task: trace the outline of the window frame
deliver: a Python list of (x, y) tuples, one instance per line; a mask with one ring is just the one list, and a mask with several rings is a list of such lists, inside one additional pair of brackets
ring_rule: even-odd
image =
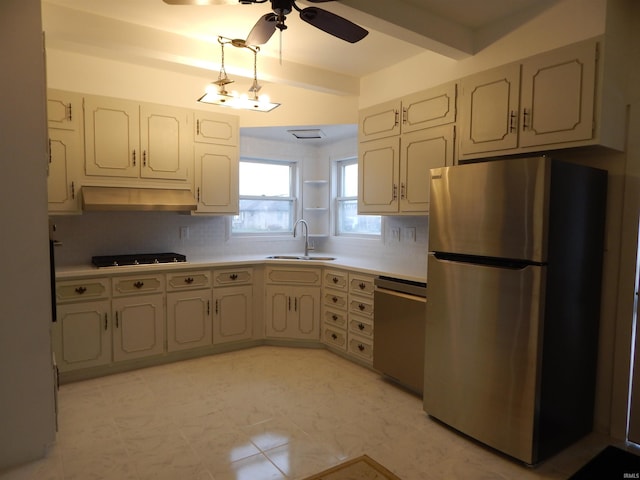
[(370, 215), (380, 217), (380, 231), (376, 233), (353, 232), (355, 233), (345, 232), (340, 230), (340, 213), (341, 211), (340, 204), (349, 201), (358, 201), (357, 192), (355, 196), (343, 196), (344, 188), (344, 167), (350, 165), (358, 164), (358, 156), (348, 156), (334, 161), (335, 183), (336, 187), (334, 201), (334, 208), (333, 233), (334, 237), (350, 238), (373, 239), (373, 240), (382, 239), (382, 233), (384, 229), (383, 223), (384, 217), (377, 215)]
[[(244, 237), (261, 238), (290, 236), (293, 232), (293, 226), (298, 216), (299, 201), (298, 197), (299, 183), (299, 160), (285, 160), (243, 156), (239, 158), (239, 163), (249, 163), (264, 164), (281, 165), (290, 167), (289, 178), (289, 196), (243, 195), (239, 192), (239, 201), (238, 214), (229, 216), (228, 229), (230, 237), (239, 238)], [(274, 231), (258, 232), (254, 232), (234, 231), (234, 219), (241, 214), (241, 210), (240, 205), (242, 200), (265, 201), (274, 201), (291, 202), (291, 219), (290, 224), (286, 229)]]

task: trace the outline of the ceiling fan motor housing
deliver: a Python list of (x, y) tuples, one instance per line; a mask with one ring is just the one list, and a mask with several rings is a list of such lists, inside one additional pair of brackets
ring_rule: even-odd
[(279, 15), (287, 15), (292, 12), (292, 7), (293, 1), (291, 0), (271, 0), (272, 8), (273, 12)]

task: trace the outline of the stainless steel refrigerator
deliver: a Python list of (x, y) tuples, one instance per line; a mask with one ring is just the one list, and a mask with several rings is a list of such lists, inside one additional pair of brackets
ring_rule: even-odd
[(432, 417), (485, 444), (527, 464), (535, 464), (557, 452), (592, 430), (600, 305), (607, 175), (604, 171), (542, 157), (517, 158), (433, 169), (431, 178), (425, 358), (424, 410)]

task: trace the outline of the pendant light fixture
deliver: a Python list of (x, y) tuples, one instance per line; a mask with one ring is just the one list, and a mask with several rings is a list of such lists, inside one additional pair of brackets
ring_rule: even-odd
[[(221, 67), (219, 73), (218, 80), (213, 82), (208, 86), (204, 95), (198, 99), (198, 102), (212, 104), (239, 109), (243, 109), (264, 112), (268, 112), (274, 109), (280, 105), (279, 103), (272, 103), (267, 95), (257, 95), (261, 87), (258, 83), (257, 74), (257, 55), (260, 47), (248, 45), (245, 40), (237, 39), (230, 39), (219, 35), (218, 40), (221, 46)], [(249, 89), (249, 93), (241, 95), (234, 91), (230, 93), (226, 90), (226, 85), (234, 82), (228, 78), (225, 67), (224, 48), (225, 44), (230, 44), (238, 48), (245, 48), (253, 52), (254, 56), (254, 70), (253, 83)]]

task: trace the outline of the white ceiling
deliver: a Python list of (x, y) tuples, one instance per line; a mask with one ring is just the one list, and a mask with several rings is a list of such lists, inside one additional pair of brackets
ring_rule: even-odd
[[(287, 18), (288, 29), (281, 34), (277, 31), (267, 44), (260, 47), (259, 70), (261, 79), (321, 90), (350, 95), (357, 94), (360, 78), (429, 50), (454, 59), (460, 59), (472, 55), (480, 49), (478, 38), (490, 41), (492, 31), (503, 33), (518, 26), (558, 0), (348, 0), (314, 4), (299, 0), (298, 5), (302, 8), (314, 5), (341, 15), (369, 30), (370, 34), (357, 44), (350, 44), (323, 32), (302, 21), (294, 10)], [(216, 40), (219, 35), (230, 38), (245, 38), (259, 17), (271, 11), (270, 3), (247, 5), (240, 4), (197, 6), (167, 5), (161, 0), (43, 0), (43, 18), (48, 44), (59, 48), (144, 62), (144, 57), (180, 68), (206, 68), (209, 76), (220, 67), (220, 49)]]

